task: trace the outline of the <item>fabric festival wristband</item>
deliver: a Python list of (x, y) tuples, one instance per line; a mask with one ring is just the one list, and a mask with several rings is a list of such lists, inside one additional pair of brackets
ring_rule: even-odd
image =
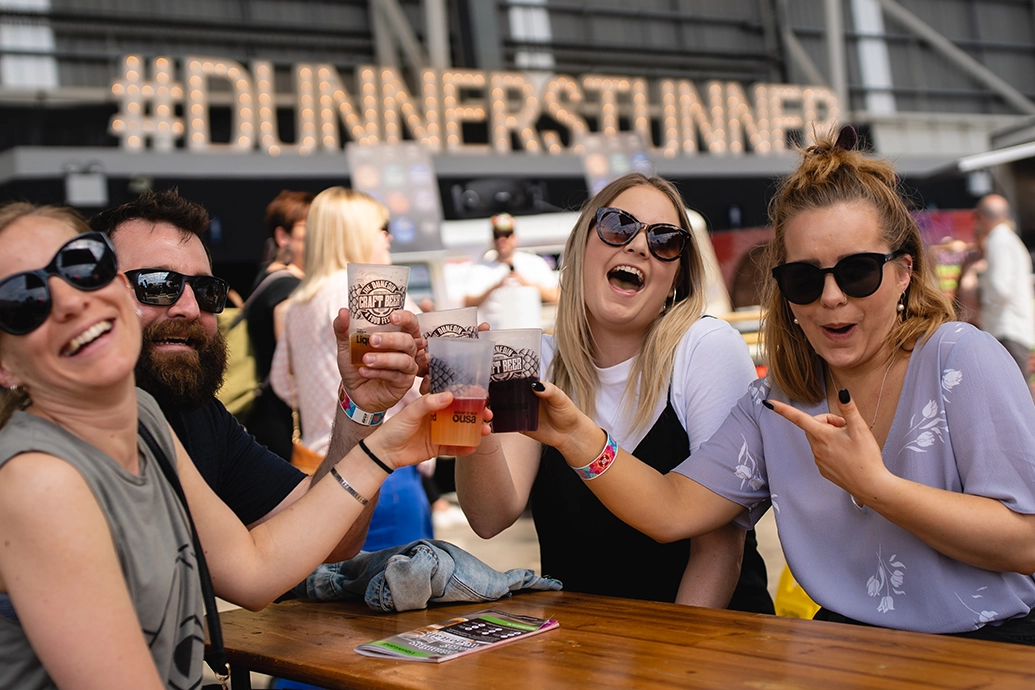
[(364, 497), (345, 480), (337, 471), (333, 466), (330, 470), (331, 475), (335, 478), (344, 489), (362, 505), (366, 505), (368, 503), (368, 499)]
[(583, 467), (573, 468), (580, 478), (587, 482), (603, 474), (611, 465), (614, 461), (617, 455), (617, 444), (605, 429), (606, 441), (603, 449), (599, 455), (591, 462)]
[(340, 383), (338, 393), (339, 403), (344, 413), (353, 421), (358, 424), (366, 426), (375, 426), (380, 424), (385, 420), (385, 411), (373, 413), (363, 410), (356, 405), (349, 397), (343, 383)]

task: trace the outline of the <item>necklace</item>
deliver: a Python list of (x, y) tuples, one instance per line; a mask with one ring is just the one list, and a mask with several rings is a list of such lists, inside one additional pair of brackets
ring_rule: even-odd
[[(872, 430), (877, 420), (886, 382), (891, 369), (897, 359), (897, 354), (893, 354), (890, 362), (884, 373), (880, 387), (877, 401), (873, 418), (869, 425), (869, 429)], [(839, 388), (841, 387), (831, 371), (831, 377), (835, 385)]]
[(869, 430), (873, 428), (876, 422), (882, 400), (884, 390), (887, 378), (890, 372), (890, 371), (897, 358), (894, 354), (883, 376), (876, 405), (874, 416), (869, 426)]

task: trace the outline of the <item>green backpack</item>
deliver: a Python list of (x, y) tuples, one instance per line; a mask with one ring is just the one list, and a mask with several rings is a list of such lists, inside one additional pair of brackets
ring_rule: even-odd
[(226, 341), (228, 349), (228, 356), (223, 385), (215, 395), (244, 426), (258, 393), (268, 382), (258, 380), (254, 351), (248, 333), (246, 313), (248, 308), (255, 298), (271, 283), (277, 278), (292, 274), (289, 270), (281, 270), (269, 274), (256, 288), (241, 308), (225, 308), (223, 312), (217, 315), (218, 326)]

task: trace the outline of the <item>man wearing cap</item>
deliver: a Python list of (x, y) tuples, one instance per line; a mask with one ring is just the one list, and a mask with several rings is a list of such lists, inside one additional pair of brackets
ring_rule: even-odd
[(494, 249), (487, 252), (483, 260), (471, 268), (464, 305), (479, 307), (479, 320), (488, 322), (491, 328), (540, 327), (541, 303), (557, 302), (559, 292), (557, 275), (543, 258), (533, 253), (518, 251), (514, 217), (507, 213), (500, 213), (490, 219), (493, 235)]

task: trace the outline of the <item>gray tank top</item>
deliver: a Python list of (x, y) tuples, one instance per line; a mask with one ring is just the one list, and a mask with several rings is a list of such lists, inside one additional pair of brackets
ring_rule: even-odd
[[(35, 450), (59, 457), (75, 467), (91, 489), (108, 522), (125, 581), (159, 673), (169, 688), (189, 688), (201, 683), (204, 641), (203, 606), (192, 540), (183, 509), (147, 445), (140, 440), (141, 460), (139, 477), (128, 472), (112, 458), (49, 421), (24, 412), (17, 412), (0, 432), (0, 467), (17, 454)], [(55, 688), (27, 640), (8, 595), (0, 593), (0, 689), (29, 690)], [(171, 461), (176, 457), (169, 429), (153, 397), (137, 389), (139, 418), (150, 431)]]

